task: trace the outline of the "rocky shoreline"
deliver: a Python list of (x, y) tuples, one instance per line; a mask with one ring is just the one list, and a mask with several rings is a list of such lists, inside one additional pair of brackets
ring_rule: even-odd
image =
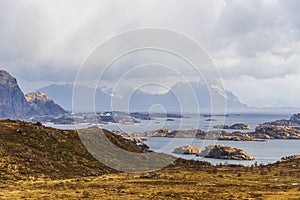
[[(116, 131), (114, 133), (127, 137), (158, 137), (181, 138), (194, 138), (204, 140), (219, 140), (242, 141), (253, 141), (264, 142), (271, 139), (300, 139), (300, 113), (291, 116), (290, 120), (279, 120), (272, 122), (267, 122), (260, 125), (256, 127), (254, 131), (244, 132), (238, 130), (250, 130), (250, 125), (240, 123), (229, 126), (225, 125), (216, 125), (212, 128), (221, 128), (219, 129), (206, 131), (200, 130), (177, 130), (171, 131), (167, 129), (163, 128), (155, 131), (150, 131), (139, 133), (123, 133)], [(235, 129), (238, 131), (231, 132), (223, 130), (226, 129)], [(289, 126), (281, 126), (283, 125), (291, 125)]]
[(243, 132), (239, 131), (229, 132), (222, 130), (212, 130), (208, 131), (196, 130), (178, 130), (172, 131), (165, 129), (160, 129), (155, 131), (151, 131), (140, 133), (122, 133), (114, 131), (116, 133), (126, 137), (158, 137), (181, 138), (194, 138), (204, 140), (219, 140), (242, 141), (266, 141), (272, 139), (300, 139), (300, 130), (288, 127), (284, 127), (268, 125), (257, 126), (254, 132)]

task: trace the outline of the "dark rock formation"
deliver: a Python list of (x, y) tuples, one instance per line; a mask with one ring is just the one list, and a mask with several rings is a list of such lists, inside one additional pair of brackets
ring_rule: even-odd
[(213, 128), (218, 129), (228, 129), (231, 127), (227, 125), (214, 125)]
[(7, 72), (3, 70), (0, 70), (0, 117), (3, 118), (17, 118), (24, 117), (30, 109), (26, 100), (23, 93), (16, 82), (18, 81)]
[(209, 119), (205, 120), (207, 121), (217, 121), (217, 119), (211, 118)]
[(234, 129), (245, 130), (249, 130), (250, 128), (251, 127), (247, 124), (237, 123), (238, 124), (234, 124), (230, 126), (230, 129)]
[(197, 147), (189, 145), (187, 146), (182, 146), (175, 149), (174, 149), (173, 153), (178, 154), (197, 154), (201, 153), (201, 150)]
[(206, 147), (204, 151), (203, 151), (199, 154), (197, 154), (197, 156), (201, 156), (209, 158), (224, 159), (244, 160), (254, 160), (254, 158), (246, 153), (246, 152), (240, 149), (227, 146), (219, 145), (210, 145)]
[(18, 81), (7, 72), (3, 70), (0, 70), (0, 118), (26, 118), (39, 115), (56, 115), (61, 114), (66, 112), (60, 106), (56, 104), (51, 100), (44, 94), (38, 93), (33, 93), (26, 95), (26, 99), (17, 82)]
[(298, 114), (293, 114), (290, 119), (291, 122), (295, 123), (300, 124), (300, 113), (296, 113)]

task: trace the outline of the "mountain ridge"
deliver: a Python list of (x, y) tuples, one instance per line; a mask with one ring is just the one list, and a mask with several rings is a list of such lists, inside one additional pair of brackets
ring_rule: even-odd
[(64, 109), (49, 98), (46, 94), (38, 93), (30, 93), (25, 96), (18, 84), (17, 79), (10, 74), (4, 70), (0, 70), (0, 118), (22, 119), (34, 116), (47, 115), (56, 115), (66, 113)]
[[(113, 95), (105, 91), (101, 88), (95, 89), (85, 86), (75, 86), (78, 93), (82, 92), (82, 101), (86, 94), (95, 94), (95, 107), (97, 111), (118, 110), (122, 110), (122, 107), (126, 106), (124, 103), (124, 99), (129, 99), (129, 109), (132, 111), (145, 111), (150, 109), (155, 103), (164, 106), (168, 112), (180, 112), (181, 106), (186, 106), (189, 110), (190, 100), (194, 98), (194, 102), (198, 104), (192, 106), (209, 110), (211, 107), (210, 91), (207, 90), (206, 86), (197, 82), (192, 82), (190, 87), (187, 83), (180, 83), (173, 86), (170, 91), (160, 94), (152, 94), (139, 90), (134, 91), (131, 96), (118, 97), (121, 95)], [(36, 90), (36, 91), (44, 92), (61, 105), (67, 110), (72, 110), (73, 86), (72, 84), (66, 84), (62, 85), (53, 84)], [(230, 91), (226, 90), (226, 107), (230, 109), (244, 109), (249, 107), (245, 104), (241, 103), (238, 98)], [(195, 91), (195, 96), (185, 88), (188, 88)], [(216, 92), (216, 98), (225, 98)], [(118, 105), (113, 109), (111, 105), (112, 98), (114, 105)], [(178, 97), (183, 97), (181, 98), (179, 103)], [(194, 111), (194, 108), (190, 109)]]

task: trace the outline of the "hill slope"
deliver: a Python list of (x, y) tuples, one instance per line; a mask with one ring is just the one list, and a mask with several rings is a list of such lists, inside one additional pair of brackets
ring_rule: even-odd
[[(86, 149), (83, 145), (76, 131), (70, 130), (60, 130), (43, 126), (39, 123), (29, 123), (21, 121), (9, 120), (0, 120), (0, 180), (26, 179), (31, 176), (39, 177), (43, 176), (58, 179), (87, 176), (97, 175), (116, 171), (104, 165), (94, 158)], [(106, 135), (112, 142), (125, 150), (139, 153), (144, 151), (134, 143), (110, 132), (105, 130), (103, 130)]]

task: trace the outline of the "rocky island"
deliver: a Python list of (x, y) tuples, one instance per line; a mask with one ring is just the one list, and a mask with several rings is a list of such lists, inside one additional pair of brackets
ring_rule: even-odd
[(174, 149), (173, 153), (178, 154), (198, 154), (202, 151), (199, 148), (194, 146), (189, 145), (187, 146), (177, 147), (179, 148)]
[(208, 157), (206, 158), (224, 159), (243, 160), (254, 160), (254, 158), (244, 151), (240, 149), (222, 145), (210, 145), (205, 147), (205, 150), (198, 154), (197, 155), (197, 156)]
[(213, 126), (213, 128), (218, 129), (232, 129), (245, 130), (249, 130), (250, 128), (251, 127), (247, 124), (239, 123), (235, 124), (234, 124), (230, 126), (228, 125), (217, 125)]

